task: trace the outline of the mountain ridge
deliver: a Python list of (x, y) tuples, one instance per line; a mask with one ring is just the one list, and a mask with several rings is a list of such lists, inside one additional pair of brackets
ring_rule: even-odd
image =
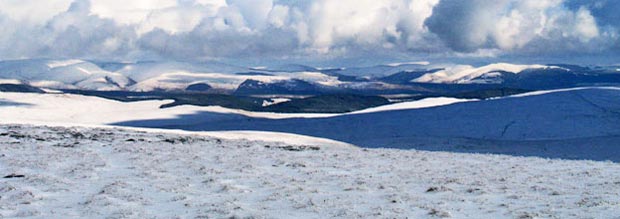
[[(620, 73), (615, 66), (582, 66), (566, 64), (536, 65), (524, 65), (505, 63), (497, 63), (481, 66), (420, 63), (400, 63), (363, 67), (335, 68), (319, 68), (303, 65), (292, 64), (277, 66), (272, 68), (240, 67), (212, 61), (203, 63), (165, 62), (140, 62), (130, 63), (96, 62), (72, 59), (68, 60), (28, 59), (0, 61), (0, 79), (13, 79), (34, 87), (57, 89), (108, 90), (127, 91), (184, 91), (193, 84), (204, 84), (212, 88), (210, 92), (233, 93), (248, 95), (273, 94), (295, 94), (299, 91), (306, 95), (350, 93), (375, 95), (382, 94), (413, 94), (434, 93), (444, 95), (453, 92), (469, 92), (485, 89), (507, 89), (538, 90), (612, 84), (620, 84)], [(249, 90), (247, 86), (250, 82), (262, 84)]]

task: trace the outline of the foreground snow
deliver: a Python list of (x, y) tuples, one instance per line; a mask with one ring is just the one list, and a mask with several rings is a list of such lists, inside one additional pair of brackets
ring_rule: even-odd
[(613, 218), (620, 214), (620, 165), (612, 162), (570, 161), (490, 155), (482, 155), (378, 149), (363, 149), (339, 145), (295, 145), (283, 143), (249, 140), (226, 140), (195, 134), (158, 133), (104, 128), (67, 128), (0, 125), (0, 217), (67, 218), (176, 218), (220, 218), (224, 217), (247, 218), (322, 218), (334, 217), (349, 218), (387, 218), (398, 217), (427, 218), (442, 217), (465, 218)]

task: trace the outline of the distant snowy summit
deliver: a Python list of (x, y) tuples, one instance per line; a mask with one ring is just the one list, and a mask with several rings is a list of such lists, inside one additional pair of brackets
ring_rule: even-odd
[(570, 87), (620, 84), (620, 74), (617, 66), (583, 66), (556, 64), (550, 65), (523, 65), (500, 63), (477, 67), (469, 65), (433, 64), (426, 62), (417, 62), (395, 63), (367, 67), (319, 68), (309, 66), (292, 64), (276, 66), (248, 67), (236, 66), (215, 62), (194, 63), (176, 62), (146, 62), (128, 63), (100, 62), (81, 60), (59, 60), (36, 59), (32, 60), (20, 60), (0, 61), (0, 84), (12, 84), (19, 83), (41, 88), (109, 91), (113, 90), (130, 91), (175, 91), (250, 94), (306, 94), (310, 95), (330, 93), (385, 94), (420, 93), (435, 93), (496, 88), (511, 88), (532, 90), (566, 88)]
[(432, 73), (425, 74), (422, 76), (413, 80), (414, 82), (429, 83), (479, 83), (483, 84), (488, 83), (502, 83), (507, 76), (505, 75), (518, 74), (527, 70), (534, 71), (538, 70), (563, 69), (567, 71), (571, 71), (568, 69), (556, 66), (542, 65), (520, 65), (505, 63), (498, 63), (496, 64), (492, 64), (480, 67), (475, 67), (468, 65), (458, 65), (452, 66), (438, 70)]
[(18, 80), (22, 82), (33, 86), (47, 88), (66, 88), (96, 90), (118, 90), (129, 86), (135, 83), (128, 77), (118, 72), (108, 71), (93, 63), (80, 60), (16, 60), (12, 61), (4, 61), (0, 62), (0, 78)]

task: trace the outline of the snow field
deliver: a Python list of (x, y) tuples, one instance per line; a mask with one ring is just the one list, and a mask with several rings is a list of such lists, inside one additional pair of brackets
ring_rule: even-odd
[(336, 146), (326, 143), (318, 145), (279, 143), (276, 136), (270, 141), (223, 139), (194, 134), (159, 133), (115, 128), (72, 128), (19, 125), (0, 125), (0, 218), (22, 217), (27, 218), (280, 218), (586, 218), (617, 218), (620, 213), (620, 164), (609, 162), (573, 161), (491, 155), (480, 155), (408, 150), (376, 149)]

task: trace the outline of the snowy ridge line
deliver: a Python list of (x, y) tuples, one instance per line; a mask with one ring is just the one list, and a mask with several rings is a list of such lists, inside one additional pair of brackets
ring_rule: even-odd
[(176, 129), (168, 129), (148, 128), (106, 125), (86, 124), (72, 123), (50, 122), (34, 122), (22, 123), (8, 122), (10, 123), (0, 122), (0, 125), (31, 126), (51, 127), (74, 128), (83, 128), (92, 129), (92, 128), (128, 131), (142, 132), (154, 134), (172, 134), (194, 136), (199, 136), (217, 138), (232, 140), (265, 141), (270, 142), (279, 142), (298, 145), (311, 145), (315, 146), (326, 145), (344, 147), (357, 147), (357, 146), (343, 142), (329, 139), (302, 135), (280, 132), (254, 131), (191, 131)]
[(413, 82), (436, 83), (455, 83), (459, 84), (464, 83), (472, 83), (472, 80), (476, 78), (492, 72), (501, 71), (512, 72), (510, 73), (517, 74), (528, 69), (536, 69), (559, 68), (561, 67), (535, 64), (533, 65), (524, 65), (505, 63), (497, 63), (484, 66), (476, 67), (469, 65), (459, 65), (449, 66), (437, 72), (426, 74), (416, 79), (412, 80)]
[[(503, 73), (516, 74), (530, 71), (545, 71), (561, 69), (567, 73), (588, 74), (592, 70), (582, 72), (556, 65), (495, 63), (482, 66), (442, 63), (432, 64), (426, 61), (383, 64), (374, 66), (345, 68), (339, 67), (330, 68), (329, 72), (322, 68), (299, 65), (291, 65), (282, 69), (258, 68), (235, 66), (217, 62), (200, 63), (165, 61), (160, 62), (104, 63), (82, 60), (23, 59), (19, 60), (0, 61), (0, 78), (17, 79), (24, 83), (41, 88), (62, 89), (73, 89), (131, 91), (151, 91), (160, 89), (172, 91), (186, 90), (190, 86), (197, 83), (207, 84), (216, 92), (237, 90), (245, 81), (250, 80), (270, 84), (286, 81), (302, 81), (323, 88), (373, 90), (377, 88), (388, 90), (409, 87), (405, 81), (427, 83), (454, 84), (502, 84), (511, 77)], [(385, 77), (406, 72), (420, 72), (421, 70), (428, 73), (401, 81), (384, 82)], [(339, 75), (352, 76), (359, 79), (364, 78), (369, 81), (341, 80)], [(617, 67), (606, 66), (604, 72), (617, 72)], [(564, 87), (578, 85), (579, 83), (567, 83)], [(555, 87), (547, 83), (543, 88)], [(618, 83), (618, 79), (608, 79), (612, 82)], [(583, 83), (589, 83), (586, 79)]]
[(4, 79), (0, 78), (0, 84), (11, 84), (18, 85), (23, 83), (19, 80), (15, 79)]
[[(364, 86), (353, 82), (341, 81), (337, 77), (323, 72), (319, 69), (312, 67), (293, 68), (276, 71), (246, 67), (238, 67), (216, 62), (205, 63), (161, 62), (109, 63), (120, 68), (115, 68), (102, 63), (75, 59), (62, 60), (44, 59), (31, 59), (0, 61), (0, 78), (21, 79), (28, 84), (44, 88), (54, 88), (108, 90), (150, 91), (158, 89), (175, 90), (184, 90), (190, 85), (196, 83), (205, 83), (217, 89), (234, 90), (246, 80), (254, 80), (266, 83), (272, 83), (277, 81), (300, 80), (323, 86), (333, 87)], [(395, 63), (366, 67), (355, 67), (350, 70), (342, 69), (336, 73), (362, 77), (371, 75), (378, 76), (387, 76), (400, 72), (427, 69), (431, 67), (445, 69), (432, 73), (426, 74), (413, 80), (419, 82), (460, 83), (474, 83), (474, 78), (496, 71), (505, 71), (517, 73), (525, 69), (554, 68), (559, 67), (540, 65), (520, 65), (505, 63), (499, 63), (476, 67), (469, 65), (440, 64), (432, 65), (428, 61)], [(244, 73), (249, 71), (256, 71), (260, 73), (270, 73), (267, 75), (240, 75), (235, 73)]]
[(519, 94), (512, 95), (504, 97), (490, 98), (491, 99), (511, 98), (531, 96), (548, 94), (552, 93), (561, 92), (572, 91), (590, 89), (601, 89), (616, 90), (620, 90), (620, 87), (612, 86), (587, 86), (585, 87), (578, 87), (572, 88), (558, 89), (546, 90), (536, 91)]
[[(326, 118), (344, 115), (396, 110), (432, 107), (467, 101), (463, 99), (445, 98), (430, 98), (414, 101), (391, 104), (343, 114), (311, 113), (280, 113), (245, 111), (247, 110), (225, 108), (220, 106), (195, 106), (189, 105), (177, 106), (172, 108), (160, 109), (159, 106), (173, 102), (173, 100), (148, 100), (132, 102), (123, 102), (99, 97), (78, 95), (74, 94), (30, 94), (5, 92), (0, 94), (0, 96), (8, 100), (35, 105), (34, 107), (21, 109), (14, 109), (0, 108), (0, 112), (4, 112), (5, 115), (13, 115), (8, 121), (16, 121), (12, 119), (23, 118), (37, 121), (42, 120), (49, 121), (68, 120), (70, 116), (70, 120), (77, 120), (81, 123), (98, 124), (106, 124), (134, 119), (163, 118), (169, 118), (184, 114), (188, 114), (200, 112), (210, 112), (242, 115), (246, 117), (276, 119), (299, 118)], [(88, 110), (80, 107), (85, 101), (94, 106), (99, 106)], [(40, 114), (51, 114), (55, 116), (42, 118), (36, 117), (34, 111)], [(16, 110), (33, 112), (25, 115)], [(83, 114), (89, 114), (94, 116), (84, 118)], [(73, 109), (70, 111), (65, 111), (63, 107)], [(131, 115), (140, 115), (139, 118)], [(71, 115), (69, 116), (60, 116), (61, 115)], [(62, 106), (58, 105), (63, 102)], [(23, 119), (17, 121), (23, 121)]]
[(64, 67), (81, 63), (85, 62), (84, 60), (74, 59), (71, 59), (67, 60), (59, 60), (49, 61), (47, 64), (48, 67), (54, 69), (52, 68)]
[(393, 67), (397, 67), (403, 65), (430, 65), (431, 63), (427, 61), (413, 61), (409, 62), (399, 62), (384, 64), (387, 66)]
[(348, 115), (368, 113), (372, 113), (388, 111), (399, 110), (420, 109), (425, 108), (438, 107), (453, 104), (465, 102), (478, 101), (473, 99), (464, 99), (444, 97), (433, 97), (429, 98), (426, 98), (418, 100), (390, 104), (362, 110), (352, 112), (343, 114), (344, 115)]

